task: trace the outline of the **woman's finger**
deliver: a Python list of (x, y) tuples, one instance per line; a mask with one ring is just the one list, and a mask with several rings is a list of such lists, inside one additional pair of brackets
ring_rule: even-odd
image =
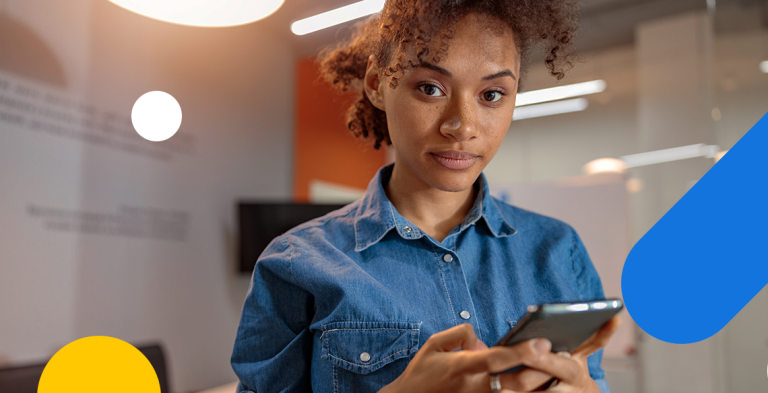
[(565, 383), (575, 385), (585, 377), (584, 372), (580, 363), (574, 359), (562, 356), (553, 353), (549, 353), (534, 358), (525, 362), (525, 365), (550, 375)]
[(553, 376), (545, 372), (536, 369), (526, 368), (520, 371), (500, 374), (501, 385), (508, 389), (512, 389), (516, 391), (531, 391), (536, 388), (541, 386), (545, 383), (553, 378)]
[(425, 343), (423, 349), (441, 352), (450, 352), (461, 348), (472, 349), (485, 346), (477, 337), (471, 324), (465, 323), (445, 330), (432, 335)]
[(613, 334), (621, 324), (623, 320), (617, 315), (607, 322), (594, 334), (586, 341), (576, 349), (573, 351), (572, 355), (579, 355), (585, 357), (597, 351), (606, 345)]
[(549, 353), (552, 344), (546, 339), (532, 339), (509, 346), (494, 346), (487, 350), (477, 351), (467, 351), (462, 354), (461, 365), (459, 371), (471, 373), (498, 373), (520, 365), (527, 361), (543, 354)]

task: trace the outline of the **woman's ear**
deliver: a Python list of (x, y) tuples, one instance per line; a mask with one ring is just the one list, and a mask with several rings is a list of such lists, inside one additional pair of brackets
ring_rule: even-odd
[(381, 83), (380, 76), (380, 71), (376, 63), (373, 55), (371, 55), (368, 60), (366, 72), (364, 79), (364, 92), (372, 104), (377, 108), (383, 111), (385, 110), (384, 99), (382, 92), (385, 86)]

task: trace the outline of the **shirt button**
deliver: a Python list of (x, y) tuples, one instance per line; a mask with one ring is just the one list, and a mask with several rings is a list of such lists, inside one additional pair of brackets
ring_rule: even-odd
[(462, 311), (461, 310), (460, 315), (461, 318), (466, 320), (470, 318), (470, 313), (467, 311)]
[(409, 226), (404, 226), (403, 229), (405, 232), (410, 233), (412, 230), (413, 229)]
[(366, 352), (364, 352), (360, 354), (360, 360), (363, 362), (368, 362), (371, 358), (370, 354)]
[(443, 261), (448, 263), (453, 261), (453, 256), (450, 254), (445, 254), (443, 257)]

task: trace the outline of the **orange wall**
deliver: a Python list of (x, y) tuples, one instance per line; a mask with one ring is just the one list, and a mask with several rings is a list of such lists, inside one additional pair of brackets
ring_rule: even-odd
[(325, 82), (319, 79), (319, 72), (313, 58), (299, 59), (296, 69), (296, 108), (294, 146), (294, 172), (293, 197), (296, 202), (307, 202), (309, 198), (309, 182), (313, 179), (364, 189), (377, 170), (385, 164), (386, 157), (383, 147), (377, 151), (360, 139), (354, 137), (345, 125), (345, 116), (346, 110), (354, 100), (354, 95), (339, 95)]

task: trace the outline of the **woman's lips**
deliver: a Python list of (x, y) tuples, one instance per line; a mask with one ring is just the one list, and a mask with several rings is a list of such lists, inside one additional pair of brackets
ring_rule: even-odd
[(446, 151), (442, 152), (433, 152), (429, 154), (440, 164), (450, 169), (460, 170), (470, 168), (476, 161), (478, 157), (477, 155), (467, 152), (455, 151)]

